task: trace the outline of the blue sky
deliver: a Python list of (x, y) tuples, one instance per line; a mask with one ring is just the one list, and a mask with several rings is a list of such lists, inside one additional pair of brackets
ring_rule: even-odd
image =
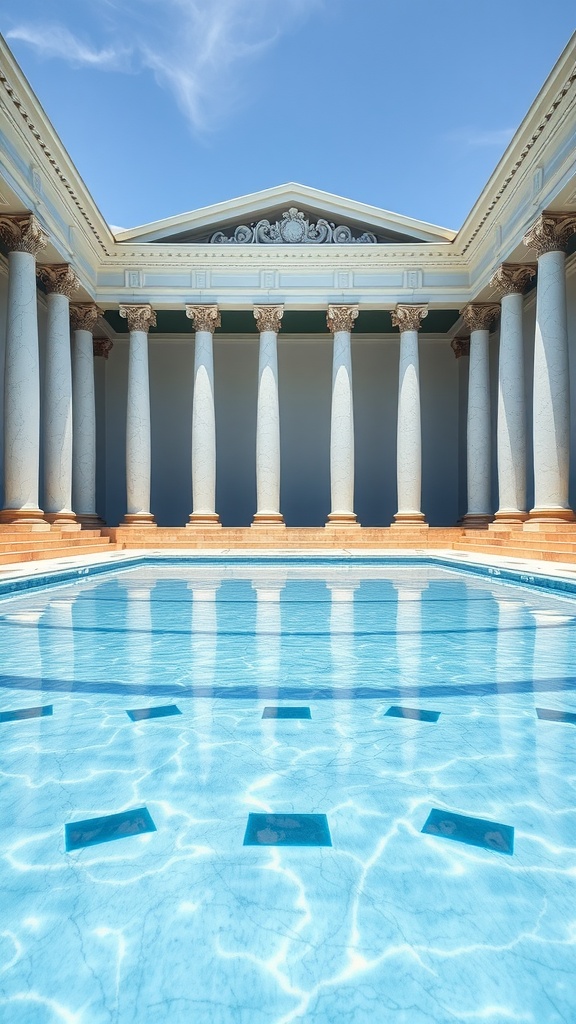
[(444, 226), (459, 227), (576, 26), (576, 3), (572, 0), (422, 0), (2, 0), (0, 27), (106, 219), (126, 228), (292, 180)]

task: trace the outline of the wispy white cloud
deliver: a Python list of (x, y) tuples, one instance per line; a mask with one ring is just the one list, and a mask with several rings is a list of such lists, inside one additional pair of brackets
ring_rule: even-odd
[(446, 136), (446, 140), (455, 142), (472, 147), (496, 147), (503, 148), (509, 143), (515, 132), (515, 128), (508, 128), (488, 130), (479, 130), (470, 128), (450, 133)]
[[(114, 42), (90, 45), (62, 25), (19, 25), (7, 33), (7, 38), (29, 44), (45, 57), (63, 59), (75, 66), (84, 66), (101, 70), (131, 72), (145, 70), (152, 72), (160, 86), (170, 90), (183, 113), (195, 130), (205, 132), (219, 125), (245, 97), (252, 65), (261, 55), (279, 42), (283, 36), (324, 4), (326, 0), (122, 0), (121, 4), (113, 0), (89, 0), (91, 13), (99, 19), (97, 36), (111, 38)], [(125, 46), (115, 43), (118, 38), (126, 40)]]

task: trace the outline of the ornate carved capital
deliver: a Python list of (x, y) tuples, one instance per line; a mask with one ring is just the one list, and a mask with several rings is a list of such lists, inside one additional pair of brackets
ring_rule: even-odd
[(392, 325), (400, 328), (400, 332), (407, 331), (418, 331), (422, 320), (428, 315), (428, 307), (425, 305), (397, 305), (391, 313)]
[(71, 326), (73, 330), (81, 330), (92, 331), (101, 313), (100, 309), (94, 303), (78, 303), (70, 305), (70, 310)]
[(192, 305), (186, 304), (186, 316), (192, 320), (194, 327), (196, 331), (205, 331), (213, 333), (215, 329), (221, 326), (221, 319), (218, 307), (217, 305)]
[(46, 265), (40, 266), (37, 270), (37, 277), (45, 285), (47, 293), (55, 293), (64, 295), (70, 298), (73, 291), (79, 287), (79, 282), (75, 273), (69, 264), (59, 264), (57, 265)]
[(499, 304), (480, 303), (467, 305), (462, 311), (462, 314), (464, 322), (471, 332), (479, 330), (489, 330), (500, 313), (500, 308)]
[(354, 322), (357, 318), (359, 313), (359, 305), (329, 305), (327, 313), (327, 325), (331, 333), (335, 333), (339, 331), (344, 331), (351, 332), (354, 326)]
[(534, 251), (538, 258), (546, 253), (554, 251), (564, 251), (572, 234), (576, 233), (576, 214), (550, 213), (543, 213), (524, 237), (523, 244)]
[(139, 305), (120, 305), (119, 310), (120, 316), (127, 320), (129, 331), (139, 331), (148, 332), (150, 327), (156, 326), (156, 314), (149, 303)]
[(508, 264), (504, 263), (498, 269), (490, 280), (490, 286), (496, 290), (503, 296), (518, 293), (522, 294), (526, 289), (530, 281), (536, 275), (536, 267), (531, 265), (517, 264)]
[(470, 350), (470, 342), (468, 338), (457, 337), (451, 340), (451, 347), (454, 352), (456, 360), (463, 356), (469, 356)]
[(108, 359), (109, 354), (113, 347), (113, 342), (107, 338), (93, 339), (93, 355), (96, 357), (101, 357)]
[(26, 252), (36, 257), (40, 251), (46, 247), (48, 240), (47, 236), (40, 226), (33, 214), (21, 214), (0, 217), (0, 238), (10, 251), (17, 251)]
[(255, 306), (253, 312), (258, 328), (259, 332), (272, 331), (276, 333), (280, 332), (284, 309), (283, 305), (267, 305), (265, 306)]

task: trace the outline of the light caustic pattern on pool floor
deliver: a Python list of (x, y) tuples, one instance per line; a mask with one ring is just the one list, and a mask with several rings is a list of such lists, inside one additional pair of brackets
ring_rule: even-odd
[[(430, 567), (197, 566), (165, 563), (0, 601), (0, 712), (52, 705), (53, 714), (0, 722), (0, 1019), (3, 1024), (362, 1024), (445, 1024), (471, 1022), (553, 1024), (576, 1021), (576, 726), (535, 710), (576, 713), (576, 600)], [(488, 849), (459, 841), (466, 816), (485, 820)], [(263, 717), (264, 707), (307, 707), (311, 718)], [(127, 712), (169, 706), (181, 712), (131, 720)], [(404, 719), (389, 707), (441, 713)], [(431, 817), (432, 835), (421, 832), (433, 810), (447, 813)], [(91, 819), (120, 816), (96, 827)], [(297, 832), (301, 845), (283, 845)]]

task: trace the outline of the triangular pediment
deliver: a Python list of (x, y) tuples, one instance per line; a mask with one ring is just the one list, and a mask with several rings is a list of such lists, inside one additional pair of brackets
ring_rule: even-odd
[(456, 235), (453, 231), (293, 183), (273, 188), (132, 229), (117, 231), (115, 237), (118, 242), (141, 242), (167, 244), (202, 244), (233, 246), (256, 245), (323, 244), (334, 245), (351, 244), (370, 245), (450, 242)]

